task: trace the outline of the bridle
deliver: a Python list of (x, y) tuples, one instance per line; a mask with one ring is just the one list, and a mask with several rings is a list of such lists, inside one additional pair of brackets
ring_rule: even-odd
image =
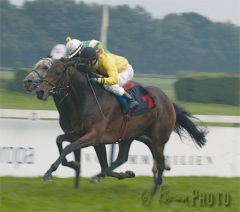
[[(67, 89), (71, 86), (71, 82), (66, 80), (66, 78), (68, 75), (69, 67), (65, 67), (65, 68), (61, 74), (61, 76), (57, 81), (55, 84), (44, 78), (42, 80), (52, 87), (52, 89), (50, 91), (52, 94), (61, 90)], [(83, 65), (83, 63), (79, 63), (79, 61), (75, 61), (72, 65), (75, 69), (84, 74), (87, 79), (88, 83), (89, 81), (89, 74), (88, 76), (89, 71), (87, 70), (80, 70), (78, 69), (78, 65)]]
[[(33, 72), (37, 75), (39, 79), (38, 80), (34, 80), (33, 83), (34, 87), (37, 87), (42, 81), (43, 83), (44, 78), (46, 75), (48, 70), (47, 70), (45, 75), (43, 76), (35, 69), (33, 69), (32, 72)], [(51, 68), (53, 61), (52, 63), (52, 59), (48, 58), (43, 58), (40, 60), (46, 60), (50, 62), (50, 66)]]
[[(44, 77), (42, 77), (36, 69), (32, 70), (32, 72), (36, 73), (37, 75), (40, 78), (40, 80), (38, 80), (38, 81), (42, 81), (44, 79)], [(36, 81), (37, 81), (37, 80)]]
[[(50, 91), (49, 92), (49, 93), (54, 94), (59, 94), (62, 90), (66, 90), (67, 91), (71, 85), (71, 83), (69, 83), (65, 84), (65, 79), (67, 75), (68, 71), (68, 68), (65, 68), (65, 69), (58, 80), (56, 81), (58, 82), (54, 83), (44, 78), (42, 81), (45, 82), (52, 87)], [(65, 96), (63, 98), (60, 102), (62, 102), (65, 97), (68, 96), (68, 92), (66, 92)]]
[[(49, 85), (53, 87), (52, 88), (49, 92), (49, 93), (54, 94), (60, 93), (61, 90), (65, 90), (67, 91), (65, 95), (63, 97), (58, 104), (62, 104), (61, 103), (68, 95), (68, 90), (72, 83), (72, 82), (65, 84), (66, 80), (65, 78), (67, 77), (68, 73), (68, 67), (65, 67), (65, 69), (61, 75), (61, 76), (57, 81), (55, 84), (46, 79), (43, 79), (43, 82), (45, 82)], [(104, 120), (106, 120), (106, 118), (104, 114), (100, 105), (99, 101), (92, 84), (91, 79), (90, 81), (89, 71), (85, 70), (81, 70), (77, 69), (78, 62), (77, 64), (77, 62), (73, 64), (73, 65), (76, 70), (80, 72), (85, 76), (88, 83), (93, 94), (99, 109), (101, 113)]]

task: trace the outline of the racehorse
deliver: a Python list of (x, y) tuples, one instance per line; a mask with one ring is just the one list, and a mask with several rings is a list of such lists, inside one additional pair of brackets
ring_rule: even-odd
[[(70, 139), (74, 141), (63, 149), (60, 155), (43, 176), (43, 180), (48, 180), (52, 178), (52, 172), (55, 171), (64, 159), (66, 155), (81, 148), (103, 144), (115, 143), (119, 138), (119, 132), (123, 119), (121, 110), (115, 96), (105, 90), (98, 84), (92, 84), (90, 80), (91, 72), (86, 68), (81, 67), (81, 71), (75, 68), (76, 61), (63, 59), (55, 61), (52, 65), (43, 81), (39, 86), (37, 93), (37, 97), (42, 100), (46, 100), (54, 91), (68, 88), (68, 93), (75, 105), (75, 109), (74, 114), (71, 119), (73, 130), (65, 135)], [(162, 177), (164, 169), (164, 147), (174, 129), (180, 136), (185, 129), (196, 144), (201, 148), (206, 142), (206, 131), (199, 129), (191, 120), (191, 115), (177, 105), (172, 103), (166, 95), (159, 89), (155, 87), (146, 87), (146, 89), (152, 97), (156, 106), (152, 109), (138, 116), (131, 117), (129, 121), (129, 127), (123, 142), (130, 142), (135, 138), (141, 135), (147, 135), (152, 141), (152, 145), (157, 171), (154, 175), (154, 183), (151, 194), (155, 194), (158, 188), (162, 183)], [(98, 102), (102, 112), (100, 113), (96, 104), (96, 95), (98, 98)], [(105, 170), (106, 173), (114, 169), (114, 164)], [(95, 95), (92, 94), (94, 90)]]
[[(56, 92), (52, 92), (54, 101), (59, 113), (60, 119), (59, 118), (60, 126), (66, 134), (69, 131), (73, 130), (73, 126), (71, 126), (71, 118), (73, 114), (74, 106), (68, 94), (66, 89), (61, 89)], [(37, 88), (47, 74), (47, 73), (53, 62), (53, 59), (49, 58), (41, 58), (35, 65), (32, 71), (27, 75), (23, 81), (24, 86), (27, 91), (31, 92)], [(101, 166), (101, 173), (91, 178), (91, 181), (94, 182), (99, 181), (103, 177), (107, 175), (121, 179), (127, 178), (135, 176), (133, 172), (127, 171), (124, 173), (111, 172), (105, 173), (104, 171), (108, 166), (106, 154), (106, 150), (105, 145), (101, 144), (94, 147), (96, 152)], [(65, 157), (62, 162), (62, 165), (75, 169), (76, 174), (74, 187), (77, 188), (78, 186), (80, 170), (80, 150), (74, 151), (75, 161), (77, 162), (72, 161), (68, 162)], [(113, 164), (116, 168), (128, 160), (128, 153), (132, 142), (121, 142), (119, 145), (119, 153), (117, 159)], [(65, 141), (73, 142), (64, 135), (58, 135), (56, 141), (60, 155), (63, 148), (62, 143)], [(148, 137), (144, 136), (140, 136), (135, 139), (147, 145), (154, 156), (152, 150), (152, 142)], [(169, 164), (165, 164), (165, 169), (170, 170)]]

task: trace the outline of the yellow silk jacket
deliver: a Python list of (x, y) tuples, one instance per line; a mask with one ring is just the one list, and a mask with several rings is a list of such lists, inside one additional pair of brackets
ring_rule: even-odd
[(101, 84), (107, 85), (111, 85), (118, 84), (118, 73), (120, 73), (125, 70), (128, 64), (128, 60), (125, 58), (124, 57), (112, 54), (111, 53), (101, 52), (102, 53), (98, 54), (98, 61), (95, 68), (96, 68), (97, 72), (103, 76), (106, 76), (103, 78), (101, 78)]

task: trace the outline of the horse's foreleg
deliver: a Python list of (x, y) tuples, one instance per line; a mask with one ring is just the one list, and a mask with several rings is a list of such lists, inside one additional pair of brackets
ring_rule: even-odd
[(90, 141), (92, 141), (94, 140), (94, 136), (97, 134), (95, 132), (92, 132), (88, 133), (79, 139), (72, 143), (66, 146), (62, 151), (60, 155), (56, 161), (55, 161), (44, 175), (43, 178), (43, 180), (50, 180), (52, 177), (52, 172), (54, 172), (62, 162), (66, 156), (67, 155), (72, 152), (78, 150), (78, 149), (90, 146), (94, 144), (94, 143)]
[[(65, 157), (63, 160), (61, 165), (69, 167), (75, 170), (76, 176), (75, 174), (75, 179), (74, 188), (78, 188), (79, 187), (79, 183), (80, 167), (80, 150), (75, 150), (74, 153), (75, 161), (71, 161), (69, 162)], [(67, 139), (65, 135), (66, 134), (62, 134), (57, 137), (56, 142), (59, 152), (59, 154), (61, 154), (63, 150), (63, 142), (68, 140)]]
[[(56, 140), (56, 142), (59, 152), (59, 154), (61, 154), (63, 150), (63, 142), (66, 141), (71, 142), (69, 141), (68, 141), (65, 135), (66, 134), (61, 134), (63, 135), (59, 135)], [(68, 159), (64, 158), (62, 162), (62, 165), (65, 166), (72, 168), (75, 170), (77, 169), (77, 168), (74, 163), (75, 162), (71, 161), (70, 162), (66, 160)]]
[[(56, 142), (59, 152), (59, 154), (61, 154), (63, 150), (63, 142), (66, 141), (67, 141), (65, 134), (61, 134), (63, 135), (59, 135), (56, 140)], [(65, 166), (72, 168), (75, 170), (79, 169), (78, 168), (74, 162), (75, 161), (67, 161), (67, 160), (65, 157), (62, 162), (62, 165)]]

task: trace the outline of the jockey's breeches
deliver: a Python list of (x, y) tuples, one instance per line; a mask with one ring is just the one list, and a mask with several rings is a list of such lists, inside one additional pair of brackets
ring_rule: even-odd
[(106, 85), (104, 85), (105, 89), (117, 95), (121, 96), (123, 95), (125, 91), (122, 86), (128, 82), (128, 81), (132, 80), (134, 73), (134, 71), (131, 65), (129, 64), (128, 64), (125, 70), (118, 74), (119, 82), (118, 84), (110, 85), (112, 86)]
[(119, 85), (122, 86), (128, 82), (133, 79), (134, 73), (134, 71), (131, 65), (129, 64), (128, 64), (125, 70), (118, 74), (119, 80)]

